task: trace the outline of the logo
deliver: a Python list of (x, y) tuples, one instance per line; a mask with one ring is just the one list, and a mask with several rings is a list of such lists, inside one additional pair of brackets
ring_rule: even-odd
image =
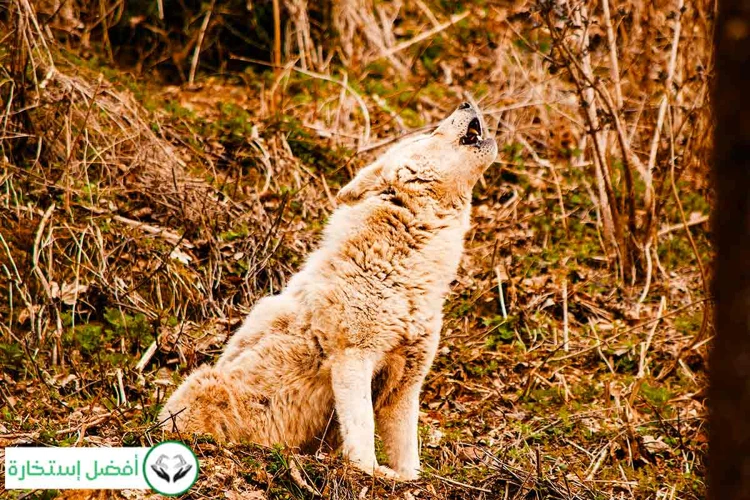
[(143, 473), (147, 483), (155, 492), (168, 496), (176, 496), (184, 493), (191, 488), (197, 479), (199, 471), (199, 464), (197, 458), (190, 448), (178, 441), (166, 441), (156, 445), (150, 449), (144, 460), (143, 467)]
[(58, 447), (5, 447), (5, 489), (21, 489), (25, 490), (48, 489), (149, 489), (144, 476), (143, 462), (150, 449), (146, 447), (104, 447), (100, 448)]

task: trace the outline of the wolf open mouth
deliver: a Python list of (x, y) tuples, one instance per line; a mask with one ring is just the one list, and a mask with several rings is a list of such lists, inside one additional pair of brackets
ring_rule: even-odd
[(478, 118), (474, 117), (470, 122), (468, 126), (466, 134), (460, 139), (460, 144), (465, 145), (473, 145), (478, 143), (482, 138), (482, 130), (480, 122)]

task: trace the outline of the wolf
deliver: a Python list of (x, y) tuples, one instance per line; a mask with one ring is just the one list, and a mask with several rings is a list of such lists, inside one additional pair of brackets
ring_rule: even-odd
[[(440, 340), (443, 302), (456, 275), (470, 221), (472, 188), (498, 155), (496, 141), (486, 136), (479, 109), (464, 102), (431, 133), (403, 139), (353, 178), (336, 196), (340, 203), (329, 218), (320, 245), (280, 294), (259, 299), (214, 366), (202, 366), (185, 379), (164, 405), (159, 416), (166, 430), (212, 434), (218, 441), (249, 441), (264, 445), (282, 444), (307, 451), (326, 443), (340, 449), (345, 458), (366, 473), (401, 480), (417, 479), (420, 469), (418, 434), (419, 394)], [(375, 451), (376, 424), (390, 466), (378, 464)]]

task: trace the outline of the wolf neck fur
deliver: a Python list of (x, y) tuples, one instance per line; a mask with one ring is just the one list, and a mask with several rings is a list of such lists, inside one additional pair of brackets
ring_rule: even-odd
[[(463, 249), (464, 236), (470, 226), (470, 204), (459, 210), (444, 211), (427, 206), (418, 212), (391, 203), (387, 200), (375, 197), (352, 206), (342, 206), (333, 213), (325, 230), (321, 246), (311, 254), (303, 270), (289, 282), (288, 291), (316, 289), (317, 285), (305, 277), (315, 275), (319, 281), (321, 274), (327, 277), (326, 281), (333, 279), (338, 275), (354, 278), (364, 286), (371, 288), (388, 288), (398, 284), (403, 279), (414, 281), (415, 272), (420, 275), (425, 294), (433, 300), (442, 300), (455, 276)], [(341, 255), (341, 249), (346, 249), (347, 255)], [(332, 262), (337, 262), (336, 268), (330, 267)]]

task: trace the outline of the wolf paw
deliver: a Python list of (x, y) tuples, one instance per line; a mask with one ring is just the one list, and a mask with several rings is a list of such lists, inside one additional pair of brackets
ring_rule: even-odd
[(399, 481), (403, 481), (407, 480), (407, 479), (394, 470), (386, 466), (378, 465), (374, 470), (374, 475), (381, 478), (391, 480)]
[(378, 465), (376, 461), (369, 462), (365, 463), (361, 461), (352, 461), (352, 464), (358, 469), (366, 474), (385, 479), (399, 481), (407, 480), (393, 469), (383, 465)]
[(420, 471), (418, 467), (417, 468), (397, 469), (393, 469), (399, 477), (401, 481), (411, 481), (419, 479)]

